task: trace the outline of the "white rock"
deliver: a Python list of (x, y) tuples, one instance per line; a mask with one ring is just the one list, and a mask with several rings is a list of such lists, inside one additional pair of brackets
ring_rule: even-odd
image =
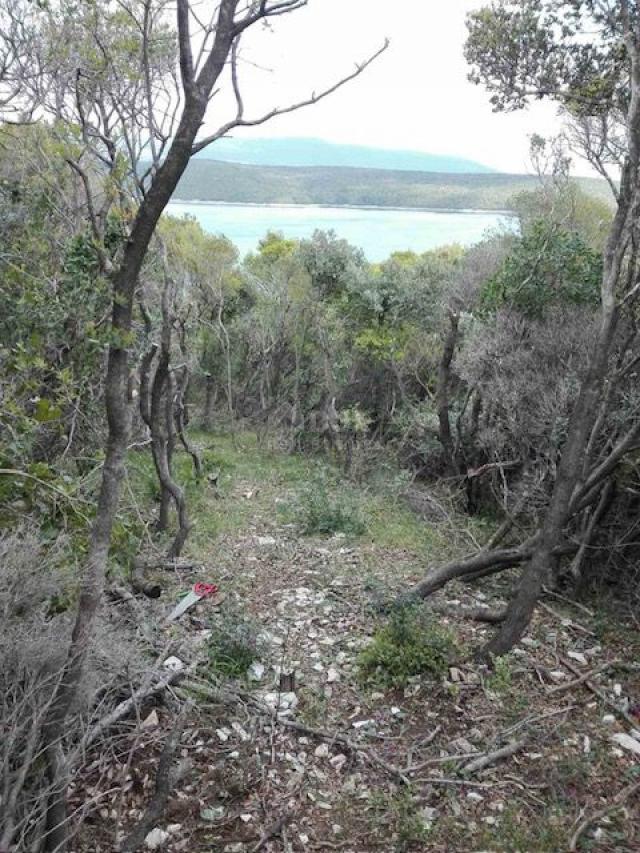
[(618, 733), (611, 736), (611, 740), (620, 746), (640, 756), (640, 742), (633, 737), (625, 733)]
[(323, 758), (327, 757), (329, 754), (329, 747), (327, 743), (322, 743), (314, 750), (314, 754), (316, 757)]
[(252, 821), (253, 819), (253, 815), (249, 813), (245, 813), (240, 815), (240, 818), (243, 823), (248, 823)]
[(620, 697), (622, 694), (622, 688), (621, 684), (617, 683), (616, 682), (613, 686), (613, 692), (616, 697)]
[(341, 772), (347, 761), (347, 756), (341, 753), (334, 756), (330, 759), (330, 764), (334, 767), (337, 772)]
[(141, 724), (141, 729), (149, 729), (157, 727), (159, 725), (159, 721), (158, 714), (154, 708), (149, 714), (143, 721)]
[(169, 824), (167, 827), (167, 831), (170, 835), (174, 835), (178, 833), (182, 828), (182, 824), (178, 823), (173, 823), (175, 824)]
[(484, 797), (480, 794), (476, 792), (471, 792), (467, 793), (466, 798), (474, 802), (479, 802), (484, 800)]
[(579, 652), (569, 651), (566, 656), (584, 665), (587, 665), (587, 660), (584, 654)]
[(339, 671), (334, 667), (330, 666), (327, 672), (327, 683), (333, 683), (339, 681), (340, 677)]
[(163, 666), (171, 671), (181, 671), (185, 666), (184, 662), (175, 656), (170, 656), (163, 662)]
[(225, 727), (224, 728), (216, 729), (216, 734), (218, 738), (221, 742), (227, 742), (231, 733), (231, 730)]
[(271, 546), (276, 544), (276, 539), (271, 536), (258, 536), (256, 539), (258, 546)]
[(253, 661), (248, 670), (247, 675), (250, 681), (261, 681), (264, 676), (265, 671), (265, 667), (262, 663), (258, 661)]
[(423, 821), (427, 827), (430, 827), (432, 823), (436, 820), (438, 816), (438, 811), (434, 808), (430, 807), (426, 807), (421, 810), (421, 816)]
[(602, 722), (607, 725), (611, 725), (615, 723), (616, 717), (612, 714), (605, 714), (602, 718)]
[(156, 850), (161, 848), (169, 838), (169, 833), (161, 828), (154, 828), (145, 838), (145, 845), (148, 850)]
[(243, 742), (249, 741), (251, 739), (250, 736), (242, 726), (235, 720), (231, 725), (232, 729), (236, 732)]

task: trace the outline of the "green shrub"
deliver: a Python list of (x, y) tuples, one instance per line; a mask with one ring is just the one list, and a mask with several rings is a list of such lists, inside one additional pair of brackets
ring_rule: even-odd
[(329, 534), (340, 532), (355, 536), (361, 535), (366, 529), (360, 504), (354, 492), (346, 486), (339, 486), (332, 488), (327, 474), (319, 473), (311, 479), (307, 486), (298, 493), (294, 512), (303, 534)]
[(252, 662), (260, 657), (260, 651), (258, 638), (260, 629), (249, 619), (236, 611), (232, 610), (221, 613), (213, 626), (207, 645), (209, 671), (231, 678), (241, 678), (245, 676)]
[(372, 641), (360, 654), (358, 662), (360, 678), (364, 681), (385, 688), (402, 686), (410, 677), (425, 674), (437, 677), (443, 675), (457, 650), (452, 632), (434, 623), (430, 615), (422, 607), (407, 607), (394, 612), (388, 622), (376, 632)]

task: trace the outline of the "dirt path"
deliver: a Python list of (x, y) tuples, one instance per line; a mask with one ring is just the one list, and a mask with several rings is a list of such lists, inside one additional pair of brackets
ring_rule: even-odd
[[(250, 448), (215, 450), (211, 464), (223, 468), (218, 499), (211, 492), (197, 500), (197, 530), (187, 556), (202, 567), (172, 578), (157, 608), (166, 610), (197, 579), (218, 582), (227, 597), (217, 608), (202, 601), (166, 633), (180, 645), (185, 662), (209, 646), (210, 659), (180, 691), (198, 700), (183, 739), (183, 754), (193, 766), (174, 792), (166, 818), (158, 827), (159, 849), (170, 851), (352, 851), (567, 851), (582, 821), (603, 808), (640, 774), (640, 743), (615, 707), (633, 706), (640, 696), (639, 672), (606, 668), (591, 679), (606, 701), (582, 684), (564, 689), (573, 679), (616, 658), (632, 662), (638, 647), (630, 633), (603, 638), (600, 626), (585, 613), (549, 598), (520, 646), (491, 673), (470, 664), (468, 652), (479, 644), (489, 628), (454, 616), (433, 616), (437, 623), (455, 631), (460, 657), (439, 678), (417, 676), (394, 690), (363, 684), (358, 672), (358, 656), (384, 622), (374, 603), (419, 576), (428, 560), (421, 537), (442, 549), (433, 559), (470, 548), (464, 536), (452, 537), (450, 519), (427, 523), (413, 516), (396, 498), (362, 497), (366, 531), (359, 536), (302, 536), (291, 510), (311, 475), (305, 464)], [(576, 850), (640, 850), (637, 798), (579, 830)], [(248, 677), (221, 682), (237, 696), (220, 702), (205, 692), (221, 683), (219, 644), (211, 653), (212, 637), (233, 636), (251, 664)], [(454, 612), (469, 604), (500, 605), (507, 578), (480, 585), (450, 587), (436, 599)], [(489, 758), (486, 769), (469, 767), (471, 761), (505, 748), (513, 754)], [(160, 706), (154, 743), (158, 744), (170, 714)], [(144, 803), (144, 791), (131, 806), (131, 818)], [(151, 765), (142, 789), (147, 790), (153, 779)], [(236, 659), (240, 652), (228, 645), (224, 653)]]

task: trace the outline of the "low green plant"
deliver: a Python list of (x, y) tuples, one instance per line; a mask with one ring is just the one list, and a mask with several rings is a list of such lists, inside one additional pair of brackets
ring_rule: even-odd
[(319, 471), (312, 477), (307, 485), (299, 491), (293, 508), (296, 519), (303, 533), (308, 535), (315, 534), (331, 534), (339, 532), (354, 536), (360, 536), (366, 529), (360, 502), (351, 488), (339, 485), (333, 486), (325, 472)]
[(387, 837), (393, 836), (393, 847), (388, 847), (396, 853), (406, 853), (413, 850), (424, 850), (430, 833), (430, 826), (426, 823), (410, 790), (405, 788), (394, 794), (374, 792), (370, 800), (370, 806), (376, 813), (376, 823), (384, 830)]
[(359, 675), (362, 681), (384, 688), (403, 686), (410, 677), (426, 674), (435, 677), (442, 676), (458, 650), (451, 630), (434, 623), (430, 615), (421, 607), (406, 607), (393, 612), (388, 622), (376, 632), (371, 642), (360, 654), (358, 660)]
[(505, 694), (509, 692), (512, 686), (512, 680), (511, 661), (508, 655), (493, 658), (493, 670), (485, 682), (487, 688), (491, 691), (497, 694)]
[(259, 629), (253, 622), (240, 612), (232, 609), (220, 614), (213, 625), (207, 644), (208, 667), (210, 672), (230, 678), (241, 678), (245, 676), (252, 662), (260, 657)]

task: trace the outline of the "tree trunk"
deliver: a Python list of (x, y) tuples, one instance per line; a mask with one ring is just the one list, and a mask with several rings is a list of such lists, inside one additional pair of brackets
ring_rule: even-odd
[(439, 364), (436, 397), (436, 401), (439, 424), (439, 438), (444, 451), (447, 470), (450, 475), (459, 474), (451, 428), (449, 408), (449, 394), (451, 378), (451, 366), (458, 337), (459, 316), (451, 311), (448, 316), (449, 326), (444, 342), (443, 351)]
[(500, 631), (483, 651), (484, 656), (498, 656), (508, 652), (520, 638), (528, 625), (545, 580), (555, 570), (554, 549), (561, 539), (579, 488), (584, 478), (584, 463), (590, 438), (601, 403), (617, 321), (619, 308), (616, 297), (616, 290), (621, 279), (633, 220), (636, 216), (638, 200), (638, 164), (640, 160), (640, 71), (636, 57), (634, 64), (632, 94), (629, 110), (630, 153), (623, 172), (618, 207), (605, 250), (601, 291), (601, 323), (586, 377), (583, 381), (569, 424), (567, 438), (563, 449), (550, 503), (545, 516), (536, 548), (523, 573), (520, 585), (508, 608), (507, 615)]
[(119, 265), (113, 274), (112, 341), (109, 351), (105, 388), (105, 404), (108, 427), (108, 437), (95, 519), (92, 529), (73, 631), (62, 678), (56, 691), (44, 725), (45, 758), (50, 779), (63, 785), (55, 787), (49, 803), (49, 831), (46, 844), (47, 850), (66, 853), (69, 825), (60, 815), (66, 815), (66, 780), (61, 780), (57, 749), (65, 734), (65, 723), (81, 683), (84, 666), (91, 643), (96, 614), (103, 595), (109, 547), (118, 506), (130, 425), (129, 357), (126, 345), (131, 329), (134, 296), (141, 268), (158, 221), (189, 162), (196, 135), (201, 126), (211, 92), (224, 68), (235, 36), (234, 21), (236, 3), (223, 1), (219, 8), (214, 43), (196, 83), (185, 92), (185, 103), (176, 134), (165, 159), (158, 169), (136, 216)]

